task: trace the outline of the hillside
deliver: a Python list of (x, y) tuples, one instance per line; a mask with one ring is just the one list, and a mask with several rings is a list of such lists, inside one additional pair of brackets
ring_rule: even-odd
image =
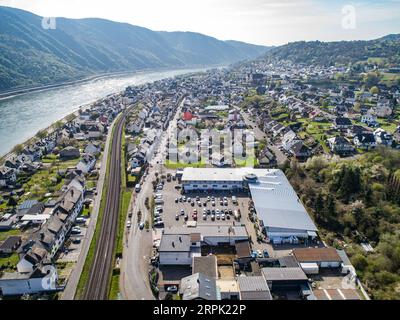
[(297, 63), (311, 64), (327, 66), (338, 65), (346, 65), (363, 61), (366, 61), (371, 58), (382, 58), (386, 60), (388, 64), (400, 64), (400, 34), (392, 34), (379, 39), (368, 41), (350, 41), (328, 42), (321, 42), (319, 41), (305, 42), (306, 41), (290, 43), (286, 45), (274, 48), (266, 53), (265, 58), (268, 61), (288, 60)]
[(124, 23), (118, 23), (101, 19), (81, 19), (77, 20), (57, 18), (56, 30), (47, 30), (42, 28), (42, 18), (26, 11), (5, 7), (0, 7), (0, 91), (25, 86), (42, 85), (69, 80), (104, 72), (132, 71), (149, 68), (196, 66), (224, 64), (257, 57), (264, 53), (268, 48), (237, 42), (229, 41), (225, 42), (201, 34), (184, 32), (158, 32)]

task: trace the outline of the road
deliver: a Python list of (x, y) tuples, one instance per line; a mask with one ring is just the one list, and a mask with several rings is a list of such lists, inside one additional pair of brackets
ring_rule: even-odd
[(270, 141), (268, 139), (266, 133), (263, 132), (256, 123), (252, 120), (251, 120), (249, 116), (243, 112), (241, 112), (243, 119), (247, 126), (249, 126), (253, 127), (253, 131), (256, 139), (259, 140), (266, 140), (268, 146), (276, 156), (278, 165), (282, 164), (288, 159), (286, 155), (275, 145)]
[[(150, 162), (149, 174), (144, 178), (141, 192), (133, 197), (133, 202), (130, 209), (133, 214), (132, 221), (132, 230), (125, 235), (125, 244), (121, 266), (120, 287), (123, 300), (155, 300), (151, 290), (148, 277), (150, 258), (152, 252), (153, 240), (152, 230), (148, 231), (139, 229), (140, 222), (151, 221), (151, 214), (144, 205), (146, 197), (153, 198), (153, 190), (152, 181), (156, 179), (155, 173), (163, 174), (163, 162), (166, 156), (166, 147), (168, 138), (176, 128), (176, 122), (181, 112), (183, 101), (177, 111), (167, 130), (162, 136), (157, 149), (156, 153)], [(141, 221), (138, 221), (138, 213), (140, 210), (142, 214)]]
[(118, 222), (120, 204), (121, 188), (121, 154), (123, 127), (127, 110), (117, 120), (112, 140), (111, 156), (109, 169), (108, 187), (104, 212), (101, 223), (101, 227), (99, 237), (96, 244), (94, 259), (91, 267), (87, 284), (84, 293), (83, 300), (107, 300), (110, 277), (113, 266), (112, 266)]
[(66, 286), (61, 296), (61, 300), (72, 300), (74, 299), (77, 287), (88, 253), (95, 229), (102, 196), (104, 182), (107, 169), (107, 164), (112, 135), (111, 132), (115, 125), (117, 119), (112, 122), (112, 123), (109, 127), (109, 132), (105, 146), (102, 158), (99, 178), (96, 189), (98, 193), (95, 199), (89, 222), (88, 228), (84, 238), (82, 241), (82, 246), (80, 254), (72, 272), (69, 278)]

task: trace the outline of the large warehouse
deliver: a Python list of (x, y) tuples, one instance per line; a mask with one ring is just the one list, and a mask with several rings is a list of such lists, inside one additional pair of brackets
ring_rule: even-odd
[(247, 189), (250, 190), (253, 202), (259, 219), (263, 225), (268, 238), (275, 244), (288, 243), (295, 243), (300, 239), (313, 239), (317, 237), (317, 228), (307, 212), (287, 178), (281, 170), (273, 169), (233, 168), (184, 168), (181, 182), (185, 192), (196, 190), (225, 190), (230, 191)]
[(287, 178), (281, 170), (272, 170), (270, 174), (263, 176), (259, 176), (256, 182), (249, 184), (250, 190), (257, 214), (264, 226), (268, 237), (274, 244), (289, 243), (293, 243), (297, 242), (299, 238), (306, 239), (313, 239), (317, 237), (317, 228), (307, 212)]

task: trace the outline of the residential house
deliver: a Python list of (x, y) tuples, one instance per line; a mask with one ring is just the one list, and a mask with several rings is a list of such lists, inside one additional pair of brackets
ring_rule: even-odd
[(368, 125), (375, 125), (377, 123), (377, 119), (376, 115), (375, 115), (371, 112), (367, 112), (367, 114), (362, 115), (360, 121)]
[(93, 156), (89, 154), (84, 154), (82, 157), (82, 158), (78, 164), (77, 164), (76, 168), (82, 172), (82, 173), (86, 174), (92, 171), (94, 167), (96, 162), (96, 158)]
[(304, 141), (297, 141), (290, 147), (289, 151), (295, 158), (301, 160), (305, 160), (309, 157), (311, 156), (311, 150), (302, 142)]
[(391, 147), (393, 142), (393, 135), (389, 133), (383, 129), (381, 128), (379, 128), (374, 131), (374, 133), (375, 139), (377, 143), (382, 145)]
[(86, 147), (84, 150), (84, 153), (95, 157), (101, 153), (101, 147), (99, 143), (94, 142), (90, 142)]
[(69, 146), (60, 151), (60, 158), (65, 160), (70, 159), (75, 159), (80, 157), (80, 153), (79, 149), (75, 148), (71, 146)]
[(21, 244), (21, 237), (17, 236), (9, 236), (0, 246), (0, 254), (11, 254), (17, 250)]
[(345, 130), (351, 127), (352, 125), (351, 119), (343, 117), (339, 117), (334, 120), (334, 128), (340, 130)]
[(377, 145), (375, 137), (373, 133), (360, 133), (362, 134), (358, 134), (354, 137), (353, 141), (356, 147), (359, 148), (367, 150), (374, 149)]
[(10, 168), (3, 166), (1, 167), (0, 168), (0, 187), (10, 187), (15, 185), (17, 178), (16, 172), (15, 169)]
[(329, 146), (332, 152), (341, 155), (348, 155), (354, 152), (354, 148), (349, 141), (345, 138), (341, 136), (337, 136), (329, 139), (328, 140)]
[(258, 157), (258, 161), (260, 166), (266, 168), (273, 168), (277, 166), (277, 160), (275, 155), (267, 148), (265, 148), (265, 149), (261, 151)]

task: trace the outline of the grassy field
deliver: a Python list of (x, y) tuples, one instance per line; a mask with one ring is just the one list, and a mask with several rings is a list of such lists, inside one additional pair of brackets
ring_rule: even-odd
[(119, 273), (117, 274), (114, 272), (111, 278), (111, 286), (109, 296), (109, 300), (118, 300), (119, 295), (120, 291), (119, 286), (120, 277)]
[(204, 168), (206, 167), (206, 163), (202, 161), (202, 162), (188, 164), (188, 163), (175, 162), (171, 161), (167, 161), (164, 166), (168, 169), (174, 169), (191, 167), (196, 168)]
[(236, 167), (254, 167), (258, 165), (258, 161), (256, 157), (254, 155), (243, 160), (234, 160)]
[(12, 230), (8, 231), (1, 231), (0, 234), (0, 241), (3, 241), (7, 239), (8, 237), (13, 236), (17, 236), (21, 235), (21, 231), (19, 230)]
[(6, 270), (16, 268), (17, 265), (19, 261), (19, 257), (17, 253), (15, 253), (7, 257), (0, 257), (0, 267), (5, 267)]

